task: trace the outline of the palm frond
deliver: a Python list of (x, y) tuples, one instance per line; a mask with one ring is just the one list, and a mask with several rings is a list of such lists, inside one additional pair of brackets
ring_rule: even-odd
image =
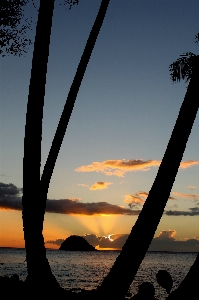
[(196, 60), (197, 55), (194, 54), (190, 52), (189, 52), (182, 54), (180, 58), (179, 58), (169, 66), (170, 75), (173, 82), (180, 81), (181, 79), (185, 79), (185, 82), (188, 82), (190, 79), (192, 75)]

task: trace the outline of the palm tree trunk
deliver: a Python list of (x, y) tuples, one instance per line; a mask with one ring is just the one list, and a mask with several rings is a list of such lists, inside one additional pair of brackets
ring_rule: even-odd
[(23, 193), (22, 202), (23, 208), (22, 213), (23, 225), (28, 273), (27, 281), (30, 282), (37, 279), (39, 283), (39, 275), (45, 274), (51, 274), (50, 267), (46, 258), (46, 255), (43, 236), (42, 236), (44, 213), (45, 209), (42, 204), (39, 198), (40, 192), (40, 175), (41, 153), (42, 123), (47, 67), (49, 52), (50, 39), (54, 4), (54, 0), (44, 1), (46, 0), (41, 0), (40, 5), (35, 39), (30, 83), (26, 119), (24, 146), (23, 171)]
[(199, 283), (199, 254), (198, 254), (194, 263), (190, 269), (188, 273), (177, 289), (172, 292), (166, 299), (169, 300), (176, 300), (180, 299), (181, 300), (185, 300), (190, 299), (195, 300), (199, 299), (199, 291), (198, 287)]
[[(28, 276), (26, 281), (37, 285), (38, 289), (45, 288), (45, 283), (49, 287), (59, 287), (52, 273), (47, 259), (42, 232), (48, 189), (53, 170), (65, 133), (74, 105), (84, 74), (95, 44), (98, 35), (104, 19), (108, 5), (111, 0), (102, 0), (100, 8), (83, 53), (64, 108), (50, 151), (41, 180), (40, 179), (41, 146), (43, 110), (46, 78), (50, 39), (50, 33), (52, 20), (54, 1), (50, 0), (47, 5), (44, 0), (41, 0), (35, 40), (32, 68), (27, 111), (24, 147), (24, 156), (23, 197), (22, 201), (23, 207), (23, 222), (27, 264), (28, 268)], [(39, 201), (33, 192), (38, 187)], [(37, 127), (35, 121), (37, 120)]]
[(108, 275), (104, 279), (99, 289), (100, 294), (102, 299), (121, 299), (125, 295), (129, 288), (146, 253), (149, 247), (161, 218), (173, 185), (191, 131), (199, 106), (199, 58), (197, 58), (196, 66), (191, 79), (182, 105), (175, 125), (165, 153), (154, 182), (147, 199), (139, 216), (126, 242)]
[(89, 61), (97, 39), (99, 33), (105, 17), (106, 13), (110, 0), (102, 0), (97, 16), (91, 31), (79, 64), (72, 84), (64, 107), (57, 129), (55, 134), (49, 154), (45, 165), (41, 179), (41, 185), (43, 197), (43, 205), (46, 205), (47, 195), (48, 190), (51, 177), (53, 173), (54, 168), (61, 146), (68, 124), (70, 117), (72, 113), (76, 98), (83, 78)]

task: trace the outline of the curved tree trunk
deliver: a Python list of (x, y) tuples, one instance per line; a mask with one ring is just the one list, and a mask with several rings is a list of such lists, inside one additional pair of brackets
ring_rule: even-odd
[(168, 199), (185, 150), (186, 146), (199, 106), (199, 91), (198, 87), (199, 83), (199, 58), (197, 58), (196, 66), (191, 79), (182, 105), (175, 125), (165, 153), (154, 182), (141, 212), (127, 240), (109, 273), (104, 279), (100, 287), (99, 286), (100, 297), (104, 299), (122, 299), (128, 290), (146, 253), (149, 247), (161, 218)]
[(199, 283), (199, 252), (194, 263), (190, 269), (188, 273), (177, 289), (172, 292), (166, 299), (169, 300), (179, 300), (177, 299), (184, 300), (190, 299), (193, 300), (198, 300), (199, 298), (199, 287), (198, 289)]
[(49, 52), (50, 39), (54, 4), (54, 0), (44, 1), (46, 0), (41, 0), (40, 5), (35, 39), (30, 82), (26, 119), (24, 146), (23, 171), (23, 191), (22, 204), (23, 208), (22, 213), (24, 235), (26, 252), (26, 257), (28, 272), (27, 282), (33, 283), (33, 280), (38, 284), (44, 280), (44, 276), (51, 274), (50, 267), (46, 258), (46, 254), (42, 232), (43, 228), (43, 222), (44, 216), (42, 203), (39, 198), (40, 192), (40, 175), (41, 153), (42, 123), (47, 67)]
[[(47, 5), (45, 0), (41, 0), (34, 47), (31, 77), (29, 92), (24, 144), (23, 191), (23, 196), (22, 200), (23, 208), (23, 222), (27, 264), (28, 268), (28, 276), (26, 282), (44, 290), (48, 287), (53, 289), (59, 287), (52, 273), (47, 259), (42, 232), (48, 189), (50, 181), (56, 161), (65, 133), (74, 105), (83, 77), (106, 13), (110, 0), (102, 0), (100, 8), (86, 45), (70, 90), (68, 96), (48, 157), (41, 180), (40, 179), (41, 145), (43, 109), (44, 101), (47, 66), (49, 51), (50, 38), (54, 1), (50, 0)], [(33, 193), (37, 187), (39, 196)]]
[(41, 179), (41, 185), (43, 196), (43, 205), (46, 205), (47, 195), (49, 185), (54, 168), (64, 137), (68, 124), (70, 117), (72, 113), (76, 98), (83, 78), (89, 61), (97, 39), (99, 33), (105, 17), (106, 13), (110, 0), (102, 0), (97, 16), (91, 31), (84, 50), (73, 81), (65, 104), (58, 126), (55, 134), (49, 154), (45, 165)]

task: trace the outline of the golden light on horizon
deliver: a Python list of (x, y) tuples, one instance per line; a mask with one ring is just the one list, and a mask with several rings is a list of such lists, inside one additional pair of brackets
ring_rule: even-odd
[(23, 227), (22, 222), (22, 214), (20, 211), (16, 211), (12, 210), (11, 210), (4, 209), (0, 210), (0, 227), (5, 229), (4, 230), (0, 230), (0, 246), (3, 247), (9, 247), (24, 248), (25, 244), (24, 239)]
[(95, 247), (95, 249), (100, 251), (109, 250), (115, 251), (116, 250), (122, 250), (119, 248), (103, 248), (99, 247), (99, 245)]
[(114, 232), (117, 231), (118, 223), (119, 216), (114, 215), (100, 214), (102, 215), (84, 216), (86, 215), (82, 216), (74, 216), (75, 219), (78, 219), (78, 222), (84, 226), (85, 230), (87, 230), (88, 231), (83, 233), (90, 233), (94, 234), (98, 236), (106, 236), (110, 235), (110, 232)]

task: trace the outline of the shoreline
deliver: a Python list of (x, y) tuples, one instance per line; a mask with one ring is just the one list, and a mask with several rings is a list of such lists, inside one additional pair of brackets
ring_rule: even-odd
[[(177, 254), (184, 253), (182, 254), (189, 253), (198, 254), (198, 252), (196, 251), (192, 252), (194, 251), (163, 251), (156, 250), (154, 251), (148, 251), (145, 253), (165, 253), (169, 254), (169, 253), (173, 254), (171, 253)], [(89, 251), (82, 251), (76, 250), (78, 251), (70, 250), (72, 251), (64, 250), (59, 250), (59, 248), (46, 248), (46, 250), (55, 251), (62, 251), (67, 253), (68, 252), (91, 252)], [(121, 252), (121, 250), (115, 249), (116, 250), (112, 249), (106, 249), (108, 250), (102, 249), (104, 250), (98, 250), (98, 252)], [(0, 249), (13, 249), (22, 250), (26, 250), (24, 246), (24, 248), (18, 247), (20, 248), (16, 247), (5, 247), (0, 246)]]

